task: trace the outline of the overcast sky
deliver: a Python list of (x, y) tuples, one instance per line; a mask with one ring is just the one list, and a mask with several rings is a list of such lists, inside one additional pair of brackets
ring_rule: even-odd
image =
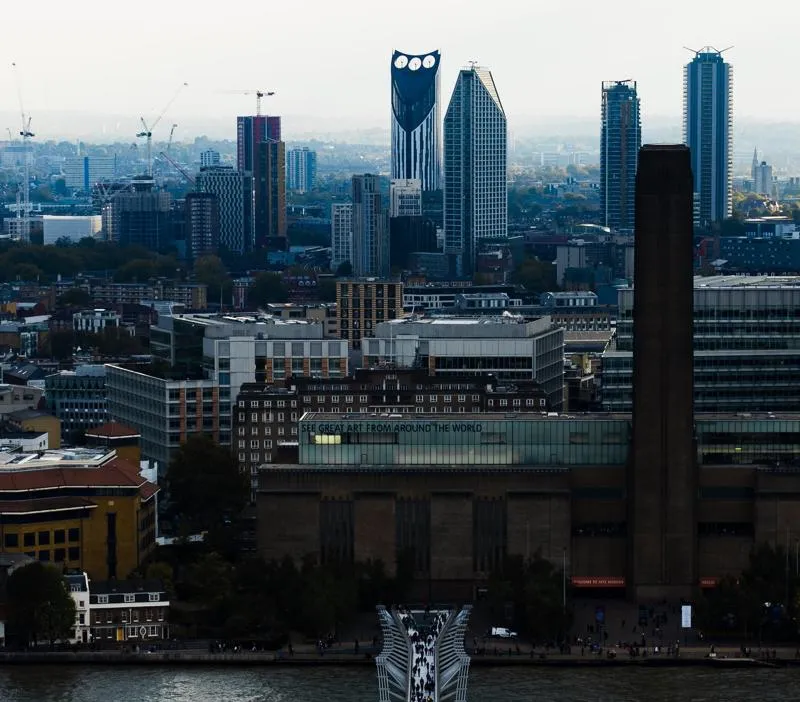
[[(716, 0), (431, 0), (414, 2), (390, 0), (167, 0), (160, 2), (117, 0), (41, 0), (34, 4), (4, 2), (0, 105), (0, 114), (18, 110), (11, 63), (16, 62), (26, 110), (55, 131), (49, 113), (82, 111), (106, 116), (109, 133), (135, 134), (139, 115), (154, 119), (184, 81), (189, 83), (154, 132), (154, 138), (165, 138), (173, 121), (181, 125), (178, 134), (190, 138), (188, 131), (235, 138), (235, 115), (254, 111), (256, 98), (223, 92), (261, 88), (276, 91), (265, 111), (284, 115), (285, 133), (389, 126), (389, 60), (393, 47), (410, 53), (442, 50), (442, 98), (444, 111), (459, 67), (474, 59), (492, 70), (512, 128), (565, 116), (592, 118), (599, 115), (600, 81), (632, 78), (638, 81), (644, 120), (679, 119), (682, 96), (682, 66), (691, 56), (683, 47), (699, 48), (709, 44), (721, 49), (733, 45), (727, 56), (734, 66), (735, 116), (800, 122), (800, 103), (793, 85), (797, 67), (797, 27), (800, 20), (800, 1), (777, 0), (766, 5)], [(75, 119), (65, 114), (65, 125)]]

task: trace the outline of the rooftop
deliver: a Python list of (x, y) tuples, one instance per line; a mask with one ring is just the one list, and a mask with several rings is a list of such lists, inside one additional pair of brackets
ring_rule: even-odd
[(85, 436), (95, 438), (136, 438), (140, 437), (140, 432), (126, 425), (112, 421), (91, 429), (85, 432)]
[(113, 580), (109, 581), (92, 581), (91, 586), (91, 595), (106, 594), (115, 594), (144, 592), (147, 593), (164, 593), (165, 589), (162, 581), (158, 580)]
[(694, 276), (694, 288), (766, 287), (800, 287), (800, 275), (718, 275), (716, 276)]

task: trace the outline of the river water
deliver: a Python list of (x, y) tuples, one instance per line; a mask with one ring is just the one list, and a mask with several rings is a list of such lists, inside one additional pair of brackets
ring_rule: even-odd
[[(376, 671), (368, 668), (264, 668), (130, 667), (13, 666), (0, 669), (0, 702), (377, 702)], [(800, 700), (800, 669), (772, 669), (722, 670), (702, 668), (642, 669), (624, 668), (554, 669), (532, 668), (479, 668), (470, 673), (470, 702), (681, 702), (779, 702)]]

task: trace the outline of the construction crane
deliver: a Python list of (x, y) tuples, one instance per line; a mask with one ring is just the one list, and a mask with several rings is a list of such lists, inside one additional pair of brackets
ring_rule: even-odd
[(178, 89), (170, 100), (155, 120), (149, 126), (143, 117), (139, 117), (144, 130), (136, 134), (137, 138), (145, 138), (147, 149), (147, 175), (152, 176), (152, 132), (161, 120), (166, 112), (173, 103), (184, 88), (189, 85), (185, 81)]
[(16, 213), (17, 225), (17, 235), (23, 242), (29, 242), (30, 236), (30, 216), (31, 212), (30, 193), (30, 162), (28, 148), (30, 138), (35, 137), (34, 133), (30, 131), (31, 119), (25, 112), (22, 98), (22, 94), (17, 74), (16, 63), (12, 63), (18, 97), (21, 116), (21, 130), (19, 134), (22, 138), (23, 173), (22, 194), (21, 208), (18, 200)]
[(175, 123), (173, 123), (170, 132), (168, 142), (166, 149), (166, 152), (169, 152), (173, 139), (174, 132), (178, 125)]
[(186, 170), (170, 157), (166, 151), (162, 151), (159, 155), (175, 168), (187, 181), (193, 188), (195, 185), (195, 180)]
[(259, 89), (249, 90), (220, 91), (225, 94), (250, 95), (256, 94), (256, 107), (257, 105), (256, 115), (261, 117), (262, 109), (262, 99), (265, 97), (270, 97), (275, 95), (275, 91), (267, 91)]

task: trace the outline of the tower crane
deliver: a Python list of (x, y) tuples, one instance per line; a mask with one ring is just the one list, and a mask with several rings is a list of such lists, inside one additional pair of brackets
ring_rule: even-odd
[(267, 91), (260, 89), (253, 89), (249, 90), (229, 91), (220, 91), (226, 94), (249, 95), (256, 94), (256, 115), (261, 117), (262, 111), (262, 99), (266, 97), (270, 97), (275, 95), (275, 91)]
[(169, 152), (173, 139), (174, 132), (178, 125), (175, 123), (173, 123), (171, 128), (167, 145), (166, 150), (167, 154)]
[(25, 242), (29, 242), (30, 236), (30, 215), (31, 211), (30, 194), (30, 162), (28, 150), (29, 139), (36, 135), (30, 130), (31, 122), (31, 117), (25, 113), (23, 104), (22, 95), (18, 79), (16, 63), (12, 63), (18, 95), (21, 117), (21, 130), (18, 135), (22, 137), (23, 170), (22, 197), (22, 204), (21, 209), (18, 202), (16, 214), (17, 224), (17, 231), (19, 238)]
[(149, 126), (143, 117), (139, 117), (144, 131), (136, 133), (137, 138), (146, 138), (147, 156), (147, 175), (152, 177), (152, 132), (161, 120), (169, 108), (173, 103), (184, 88), (189, 85), (185, 81), (178, 89), (170, 100), (155, 120)]
[(166, 151), (162, 151), (159, 155), (175, 168), (187, 181), (193, 188), (195, 185), (195, 179), (181, 166), (173, 159), (169, 155)]

